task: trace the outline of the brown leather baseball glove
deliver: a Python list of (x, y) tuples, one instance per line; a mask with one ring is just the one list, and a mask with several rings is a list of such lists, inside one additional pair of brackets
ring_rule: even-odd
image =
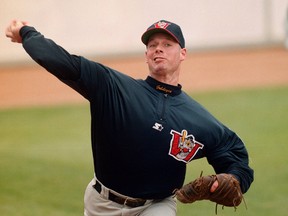
[[(242, 194), (238, 180), (234, 176), (230, 174), (216, 174), (218, 175), (201, 176), (195, 180), (185, 185), (180, 189), (175, 192), (177, 199), (183, 203), (192, 203), (199, 200), (209, 200), (216, 203), (220, 205), (232, 207), (236, 208), (241, 202), (243, 198), (243, 194)], [(218, 181), (218, 186), (214, 192), (210, 191), (211, 187), (216, 180)], [(217, 204), (216, 206), (216, 214), (217, 212)]]

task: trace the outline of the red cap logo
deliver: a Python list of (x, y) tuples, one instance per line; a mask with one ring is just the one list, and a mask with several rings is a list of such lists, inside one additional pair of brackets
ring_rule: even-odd
[(166, 29), (170, 24), (171, 23), (162, 22), (164, 21), (159, 21), (159, 22), (154, 24), (155, 28), (161, 28)]

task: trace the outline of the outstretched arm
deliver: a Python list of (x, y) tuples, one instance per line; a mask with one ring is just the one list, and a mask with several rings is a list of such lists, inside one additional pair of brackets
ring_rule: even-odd
[(35, 28), (28, 26), (27, 22), (15, 20), (12, 20), (10, 24), (6, 29), (6, 36), (11, 39), (12, 42), (18, 43), (22, 43), (25, 50), (31, 57), (34, 60), (48, 71), (63, 81), (73, 80), (75, 81), (79, 79), (80, 75), (80, 60), (79, 56), (73, 55), (69, 53), (64, 49), (53, 41), (44, 37), (43, 35), (35, 30)]

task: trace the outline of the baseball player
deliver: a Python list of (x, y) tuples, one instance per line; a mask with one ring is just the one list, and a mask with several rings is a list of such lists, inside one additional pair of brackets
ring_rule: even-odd
[[(144, 33), (141, 38), (146, 47), (145, 55), (149, 71), (146, 80), (132, 78), (120, 72), (99, 63), (91, 61), (83, 57), (71, 54), (51, 40), (46, 38), (34, 28), (30, 26), (25, 22), (13, 20), (6, 30), (6, 36), (14, 42), (22, 43), (25, 50), (31, 57), (35, 61), (56, 77), (79, 93), (90, 102), (92, 147), (94, 163), (94, 177), (87, 187), (84, 198), (84, 216), (109, 215), (176, 216), (176, 200), (186, 203), (191, 203), (197, 200), (205, 199), (228, 206), (237, 206), (241, 202), (242, 194), (248, 190), (253, 180), (253, 170), (249, 167), (248, 154), (244, 144), (238, 136), (209, 113), (206, 109), (185, 93), (179, 83), (180, 67), (186, 56), (185, 41), (180, 27), (176, 24), (165, 20), (161, 20), (151, 25)], [(202, 157), (207, 157), (208, 163), (212, 165), (215, 171), (214, 175), (200, 177), (195, 181), (183, 186), (187, 163)]]

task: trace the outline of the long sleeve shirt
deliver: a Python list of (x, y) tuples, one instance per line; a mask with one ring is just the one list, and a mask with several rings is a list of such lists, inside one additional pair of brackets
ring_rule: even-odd
[(107, 187), (127, 196), (149, 199), (160, 199), (171, 195), (176, 188), (180, 188), (183, 184), (185, 176), (187, 163), (199, 158), (206, 157), (208, 161), (213, 167), (216, 173), (231, 173), (239, 180), (243, 194), (247, 191), (253, 180), (253, 171), (249, 166), (248, 154), (243, 142), (234, 132), (224, 125), (213, 116), (201, 105), (183, 91), (181, 85), (173, 86), (160, 82), (148, 76), (146, 80), (135, 79), (111, 68), (83, 57), (71, 54), (51, 40), (46, 38), (32, 27), (26, 26), (20, 30), (24, 49), (34, 60), (52, 74), (78, 92), (90, 102), (91, 124), (91, 138), (94, 163), (94, 171), (97, 178)]

